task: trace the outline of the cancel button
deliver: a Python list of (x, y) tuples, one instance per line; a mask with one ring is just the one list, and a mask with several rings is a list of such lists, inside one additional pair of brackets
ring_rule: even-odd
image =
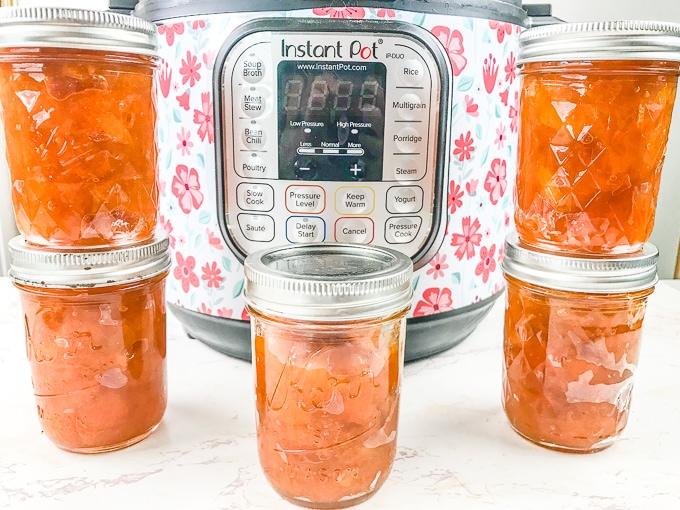
[(388, 219), (385, 225), (385, 241), (391, 244), (406, 244), (414, 241), (420, 229), (422, 221), (422, 218), (418, 217), (394, 217)]

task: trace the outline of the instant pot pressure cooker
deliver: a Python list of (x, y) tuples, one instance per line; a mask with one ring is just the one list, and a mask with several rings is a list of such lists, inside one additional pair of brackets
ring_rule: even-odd
[(413, 258), (415, 296), (407, 324), (406, 360), (412, 360), (445, 350), (464, 339), (485, 315), (504, 286), (500, 267), (504, 239), (510, 227), (516, 151), (519, 86), (515, 65), (519, 33), (526, 17), (519, 0), (416, 1), (410, 0), (348, 2), (237, 0), (149, 0), (138, 3), (134, 14), (158, 23), (161, 48), (158, 139), (161, 188), (161, 223), (171, 240), (173, 266), (168, 283), (169, 305), (190, 335), (229, 355), (250, 360), (249, 320), (242, 297), (244, 258), (253, 251), (276, 245), (316, 242), (347, 242), (389, 246)]

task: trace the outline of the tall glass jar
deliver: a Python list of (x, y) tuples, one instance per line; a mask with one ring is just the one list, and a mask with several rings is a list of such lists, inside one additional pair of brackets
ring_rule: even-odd
[(6, 154), (11, 176), (13, 206), (19, 231), (32, 243), (65, 249), (125, 246), (152, 239), (157, 222), (158, 188), (157, 182), (156, 108), (154, 79), (158, 61), (155, 25), (133, 17), (106, 12), (74, 9), (21, 7), (0, 9), (0, 106), (7, 145)]
[(246, 259), (244, 296), (250, 313), (256, 386), (257, 432), (260, 462), (268, 481), (286, 499), (296, 504), (313, 508), (340, 508), (356, 504), (370, 497), (386, 481), (395, 458), (401, 375), (403, 363), (406, 313), (410, 309), (412, 264), (408, 257), (396, 251), (361, 245), (327, 244), (311, 244), (271, 249), (253, 254)]
[(657, 281), (656, 268), (658, 253), (654, 246), (646, 244), (640, 253), (626, 257), (603, 259), (569, 257), (527, 250), (513, 234), (506, 243), (506, 257), (502, 265), (507, 281), (507, 296), (504, 335), (503, 404), (510, 424), (520, 435), (540, 445), (557, 450), (586, 453), (598, 451), (612, 444), (622, 432), (628, 421), (634, 377), (638, 362), (646, 303)]
[(680, 71), (680, 24), (626, 21), (620, 22), (560, 24), (531, 29), (521, 34), (518, 60), (522, 85), (519, 114), (520, 123), (518, 156), (516, 227), (522, 241), (539, 249), (597, 255), (625, 254), (638, 251), (649, 238), (653, 228), (660, 182)]
[(167, 238), (127, 249), (93, 252), (62, 252), (37, 249), (19, 237), (10, 240), (11, 267), (9, 273), (20, 294), (28, 357), (40, 423), (47, 437), (62, 449), (80, 453), (96, 453), (120, 449), (140, 441), (156, 430), (163, 416), (167, 404), (165, 280), (170, 263)]

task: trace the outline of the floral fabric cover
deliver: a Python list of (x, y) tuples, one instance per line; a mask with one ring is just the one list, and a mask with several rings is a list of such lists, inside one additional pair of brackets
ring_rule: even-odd
[[(318, 17), (397, 20), (420, 26), (430, 31), (441, 43), (450, 58), (453, 75), (452, 127), (447, 206), (448, 223), (444, 241), (437, 254), (414, 274), (415, 296), (410, 316), (419, 317), (462, 308), (498, 293), (504, 285), (500, 264), (505, 236), (511, 228), (517, 149), (519, 82), (515, 64), (520, 26), (484, 19), (414, 13), (382, 8), (334, 7), (271, 13), (257, 13), (257, 17)], [(162, 62), (159, 77), (159, 114), (158, 127), (161, 210), (160, 226), (170, 238), (173, 263), (168, 281), (168, 301), (188, 309), (216, 316), (245, 320), (249, 318), (242, 299), (243, 267), (227, 247), (220, 231), (217, 216), (213, 108), (213, 66), (215, 57), (227, 35), (256, 14), (232, 13), (180, 19), (159, 26)]]

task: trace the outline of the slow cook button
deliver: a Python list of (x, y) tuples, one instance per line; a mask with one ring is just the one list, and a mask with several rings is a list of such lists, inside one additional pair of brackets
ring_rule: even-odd
[(274, 191), (272, 187), (266, 184), (242, 183), (237, 186), (237, 203), (240, 209), (250, 211), (257, 211), (266, 212), (272, 210), (274, 203)]
[(404, 61), (402, 65), (398, 70), (401, 83), (407, 86), (415, 86), (420, 85), (424, 77), (424, 71), (423, 64), (418, 60), (410, 59)]
[(395, 146), (400, 153), (414, 154), (419, 153), (423, 139), (422, 135), (413, 127), (405, 127), (393, 136), (393, 141)]
[(419, 231), (422, 221), (421, 217), (399, 217), (388, 219), (385, 226), (385, 241), (391, 244), (406, 244), (412, 242), (416, 237)]
[(375, 200), (375, 193), (372, 188), (366, 187), (341, 187), (336, 192), (336, 199), (335, 206), (336, 210), (339, 214), (360, 215), (364, 215), (371, 214), (374, 208)]
[(402, 186), (398, 187), (391, 187), (387, 192), (387, 196), (386, 207), (388, 211), (393, 214), (416, 213), (422, 209), (423, 205), (423, 189), (417, 186)]
[(247, 240), (258, 242), (270, 242), (274, 239), (275, 233), (275, 228), (274, 219), (271, 217), (266, 215), (248, 214), (238, 214), (238, 223), (242, 233)]
[(413, 93), (406, 93), (398, 100), (393, 102), (393, 107), (397, 112), (401, 119), (411, 121), (420, 120), (426, 118), (428, 109), (426, 103), (417, 95)]
[(369, 244), (373, 241), (374, 235), (374, 222), (369, 218), (340, 218), (336, 221), (335, 228), (335, 240), (338, 242), (344, 242), (365, 244)]
[(243, 129), (243, 134), (242, 138), (246, 147), (251, 150), (259, 150), (264, 146), (266, 139), (264, 129), (260, 124), (254, 123), (249, 123)]
[(285, 196), (285, 204), (289, 212), (298, 213), (302, 213), (317, 214), (322, 212), (325, 208), (325, 191), (322, 187), (316, 186), (303, 186), (290, 186), (286, 189)]
[(241, 65), (241, 73), (244, 80), (250, 83), (258, 83), (264, 77), (265, 71), (265, 67), (263, 61), (258, 56), (252, 53), (243, 58)]
[(300, 243), (323, 242), (325, 239), (325, 223), (323, 219), (318, 217), (290, 217), (286, 223), (286, 235), (289, 242), (294, 243)]
[(242, 110), (248, 117), (255, 118), (260, 116), (265, 112), (266, 104), (266, 100), (264, 92), (254, 87), (252, 87), (243, 93), (241, 100), (241, 106)]

